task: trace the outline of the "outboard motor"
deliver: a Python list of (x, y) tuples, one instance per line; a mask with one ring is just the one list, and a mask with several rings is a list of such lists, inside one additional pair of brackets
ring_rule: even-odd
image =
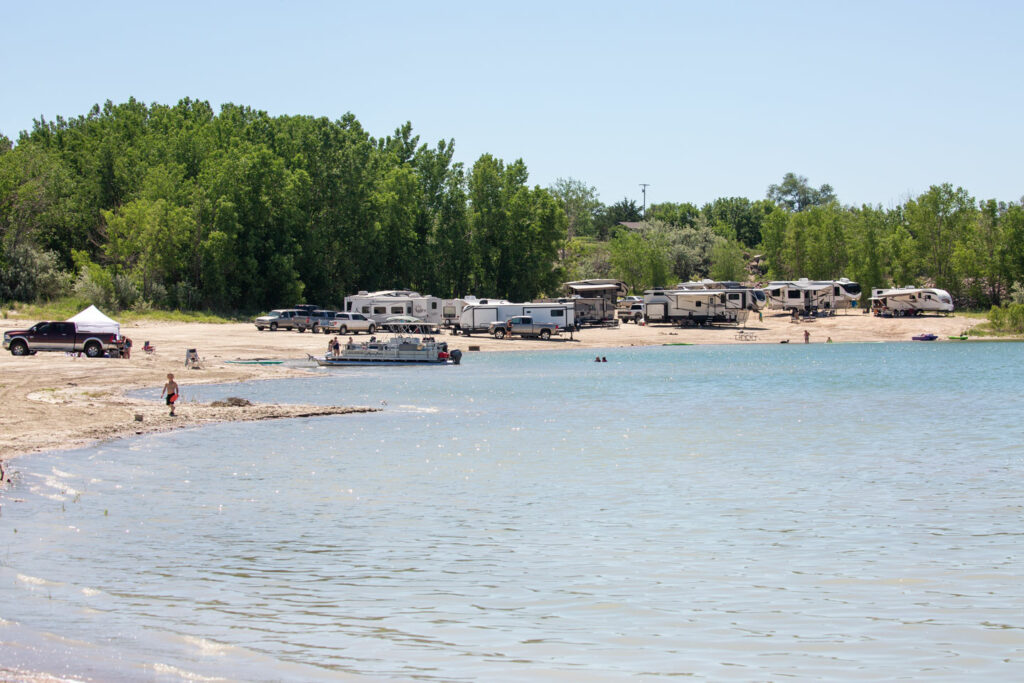
[(463, 353), (459, 349), (455, 349), (450, 352), (450, 357), (454, 365), (459, 365)]

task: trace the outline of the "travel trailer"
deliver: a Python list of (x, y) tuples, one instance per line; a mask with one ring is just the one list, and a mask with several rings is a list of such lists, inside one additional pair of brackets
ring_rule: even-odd
[(576, 329), (575, 307), (571, 302), (565, 303), (533, 302), (529, 303), (483, 303), (466, 306), (460, 316), (459, 321), (452, 326), (454, 334), (461, 333), (468, 336), (474, 333), (487, 333), (492, 322), (504, 322), (515, 316), (531, 316), (535, 322), (556, 324), (563, 329)]
[(479, 299), (471, 294), (461, 298), (447, 299), (443, 300), (442, 304), (441, 325), (445, 327), (453, 327), (458, 323), (462, 312), (468, 305), (493, 304), (506, 304), (511, 303), (503, 299)]
[(793, 281), (772, 281), (764, 288), (770, 308), (809, 314), (821, 311), (833, 311), (840, 308), (850, 308), (855, 306), (861, 295), (861, 286), (857, 283), (845, 278), (827, 281), (813, 281), (805, 278)]
[(904, 287), (906, 288), (872, 289), (871, 305), (872, 311), (877, 315), (892, 315), (898, 317), (919, 315), (926, 312), (941, 312), (948, 313), (953, 312), (954, 306), (951, 295), (945, 290), (934, 288), (924, 288)]
[(620, 280), (608, 279), (591, 279), (581, 281), (567, 282), (563, 285), (566, 291), (571, 296), (557, 300), (562, 303), (571, 302), (575, 305), (576, 325), (604, 325), (617, 323), (616, 310), (619, 296), (625, 296), (628, 291), (627, 285)]
[(726, 289), (683, 289), (665, 290), (661, 289), (647, 290), (644, 296), (644, 317), (648, 323), (668, 323), (682, 325), (741, 324), (745, 323), (751, 311), (759, 311), (765, 300), (762, 290), (747, 288), (730, 288)]
[(360, 313), (380, 324), (390, 316), (403, 315), (416, 317), (424, 321), (438, 325), (442, 324), (442, 299), (431, 296), (425, 296), (410, 290), (385, 290), (370, 293), (364, 291), (344, 298), (344, 311)]

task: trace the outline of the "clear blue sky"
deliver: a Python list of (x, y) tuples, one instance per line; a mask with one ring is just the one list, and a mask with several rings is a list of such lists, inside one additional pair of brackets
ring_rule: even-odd
[(183, 97), (248, 105), (273, 114), (307, 114), (337, 118), (352, 111), (372, 136), (385, 136), (407, 120), (426, 143), (454, 137), (457, 159), (469, 165), (483, 153), (527, 162), (531, 183), (546, 186), (559, 177), (575, 177), (595, 187), (608, 205), (626, 197), (641, 203), (640, 183), (649, 183), (647, 202), (688, 201), (700, 204), (721, 196), (760, 197), (789, 170), (808, 177), (812, 185), (830, 183), (843, 203), (891, 206), (944, 181), (967, 188), (975, 197), (1018, 201), (1022, 196), (1024, 77), (1024, 3), (1016, 2), (557, 2), (199, 2), (151, 3), (133, 2), (2, 4), (0, 131), (13, 139), (37, 117), (78, 116), (104, 100), (173, 104)]

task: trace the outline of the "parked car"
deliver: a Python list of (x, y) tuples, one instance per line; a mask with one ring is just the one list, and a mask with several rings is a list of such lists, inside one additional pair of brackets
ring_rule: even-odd
[(618, 318), (623, 323), (631, 321), (638, 324), (644, 320), (644, 303), (640, 301), (631, 304), (628, 309), (620, 309), (618, 312)]
[(296, 309), (275, 309), (266, 315), (257, 317), (254, 322), (256, 328), (260, 331), (267, 329), (274, 331), (278, 329), (296, 329), (300, 323), (304, 323), (306, 319), (306, 314)]
[(336, 312), (332, 318), (326, 322), (322, 328), (325, 334), (352, 334), (361, 332), (365, 332), (369, 334), (374, 334), (377, 328), (376, 323), (372, 320), (360, 313), (344, 312)]
[(308, 329), (313, 333), (320, 331), (327, 333), (327, 327), (334, 319), (336, 312), (332, 310), (317, 309), (308, 312), (300, 321), (297, 326), (298, 331), (302, 332)]

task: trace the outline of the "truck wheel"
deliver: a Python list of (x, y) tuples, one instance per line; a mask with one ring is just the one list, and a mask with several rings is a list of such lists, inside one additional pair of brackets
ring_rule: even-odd
[(94, 341), (86, 344), (84, 348), (84, 351), (87, 357), (92, 358), (99, 358), (102, 354), (102, 349), (99, 343)]
[(345, 335), (348, 333), (347, 326), (345, 325), (339, 325), (337, 333), (341, 335)]
[(497, 328), (493, 333), (494, 339), (503, 339), (506, 335), (506, 331), (502, 328)]
[(264, 327), (262, 326), (257, 326), (257, 330), (259, 331), (263, 331), (264, 329)]
[(540, 333), (540, 339), (546, 341), (550, 339), (551, 335), (551, 331), (547, 329), (543, 329)]
[(25, 356), (29, 355), (27, 344), (21, 340), (17, 340), (12, 342), (10, 346), (10, 353), (14, 356)]
[(374, 334), (376, 330), (376, 326), (372, 323), (368, 328), (367, 332), (372, 335)]
[(276, 322), (272, 322), (269, 326), (269, 330), (271, 331), (275, 331), (279, 328)]

